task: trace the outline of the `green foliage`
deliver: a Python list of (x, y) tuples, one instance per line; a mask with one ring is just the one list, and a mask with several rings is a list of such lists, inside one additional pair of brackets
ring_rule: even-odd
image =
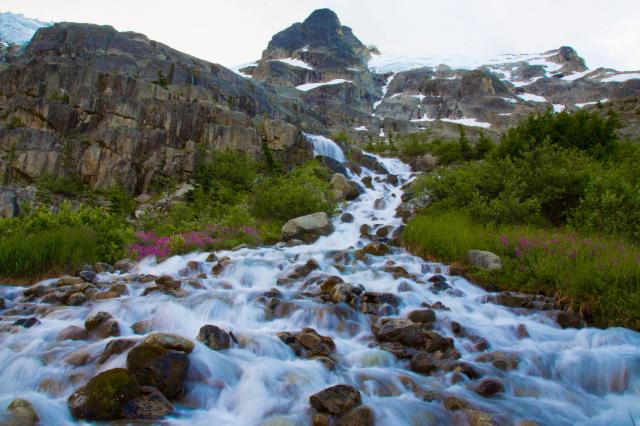
[(617, 139), (616, 132), (619, 124), (617, 118), (613, 114), (603, 118), (599, 113), (587, 111), (553, 113), (549, 110), (543, 114), (533, 114), (506, 133), (496, 151), (496, 155), (500, 157), (521, 157), (526, 153), (545, 145), (551, 145), (562, 148), (580, 150), (596, 158), (602, 159), (614, 154)]
[(40, 177), (36, 183), (36, 185), (40, 198), (46, 199), (49, 193), (59, 194), (72, 197), (79, 197), (85, 195), (89, 189), (74, 176), (66, 175), (61, 175), (45, 174)]
[(39, 277), (49, 273), (61, 273), (65, 271), (74, 270), (87, 263), (94, 263), (98, 258), (98, 250), (95, 232), (91, 228), (84, 226), (78, 227), (66, 227), (28, 232), (21, 230), (3, 239), (0, 243), (0, 274), (3, 278), (26, 277), (24, 276)]
[(640, 311), (636, 308), (640, 302), (640, 249), (611, 238), (586, 238), (566, 229), (555, 228), (546, 230), (531, 226), (483, 224), (471, 219), (470, 214), (460, 211), (432, 209), (408, 223), (403, 233), (403, 241), (415, 252), (449, 262), (463, 261), (467, 251), (472, 249), (487, 250), (500, 255), (503, 262), (503, 269), (496, 271), (477, 271), (467, 268), (470, 277), (480, 282), (489, 282), (503, 289), (563, 296), (568, 298), (592, 314), (595, 324), (601, 326), (619, 325), (640, 330)]
[(211, 196), (215, 199), (222, 202), (233, 202), (236, 198), (237, 194), (249, 191), (253, 186), (256, 178), (257, 168), (257, 164), (246, 155), (233, 150), (227, 150), (216, 152), (198, 162), (194, 175), (194, 180), (196, 187), (206, 195)]
[(25, 127), (25, 123), (24, 122), (20, 117), (14, 116), (6, 123), (7, 128), (11, 130), (14, 129)]
[(85, 206), (74, 208), (68, 203), (63, 203), (56, 212), (44, 207), (37, 209), (29, 214), (9, 219), (0, 219), (0, 238), (5, 239), (18, 235), (44, 234), (65, 228), (75, 229), (88, 228), (95, 234), (92, 239), (95, 243), (95, 256), (102, 261), (113, 262), (123, 257), (125, 253), (124, 248), (133, 238), (133, 228), (120, 217), (111, 214), (102, 209)]
[(296, 168), (286, 175), (265, 178), (257, 184), (254, 193), (252, 203), (254, 214), (259, 218), (285, 221), (300, 216), (320, 211), (331, 213), (333, 209), (329, 187), (329, 174), (318, 162), (312, 162)]

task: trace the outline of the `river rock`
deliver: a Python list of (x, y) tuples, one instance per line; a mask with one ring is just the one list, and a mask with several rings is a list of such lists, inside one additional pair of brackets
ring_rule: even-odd
[(550, 316), (561, 328), (580, 328), (584, 325), (583, 320), (580, 314), (576, 312), (558, 311), (553, 311)]
[(116, 339), (108, 342), (104, 350), (101, 355), (97, 360), (97, 364), (102, 364), (114, 355), (120, 354), (131, 348), (136, 345), (136, 341), (129, 339)]
[(4, 426), (37, 426), (40, 422), (39, 416), (30, 401), (22, 399), (15, 399), (7, 406), (8, 418), (1, 424)]
[(498, 270), (502, 268), (502, 262), (499, 256), (493, 253), (488, 251), (476, 250), (469, 250), (466, 255), (466, 260), (467, 264), (471, 265), (483, 270)]
[(30, 328), (38, 324), (40, 324), (40, 320), (34, 317), (29, 317), (27, 318), (21, 318), (15, 321), (13, 324), (19, 326), (26, 328)]
[(359, 391), (351, 385), (338, 384), (325, 389), (311, 396), (309, 400), (312, 407), (318, 411), (338, 415), (342, 414), (361, 404), (361, 396)]
[(436, 315), (434, 311), (430, 309), (421, 309), (419, 310), (415, 310), (410, 312), (407, 317), (413, 322), (417, 323), (432, 324), (436, 319)]
[(91, 334), (99, 338), (115, 337), (120, 335), (119, 324), (108, 312), (96, 312), (88, 317), (85, 321), (85, 329)]
[(319, 212), (289, 220), (282, 228), (282, 241), (288, 241), (294, 239), (299, 239), (309, 243), (313, 242), (321, 236), (330, 234), (333, 230), (333, 227), (327, 214), (323, 212)]
[(97, 282), (97, 276), (95, 272), (90, 270), (84, 270), (80, 272), (79, 276), (82, 280), (86, 282), (93, 283)]
[(127, 417), (126, 404), (139, 397), (141, 393), (140, 388), (134, 377), (128, 370), (121, 368), (104, 371), (94, 377), (84, 386), (78, 389), (69, 397), (68, 401), (71, 412), (76, 419), (92, 421), (121, 419)]
[(374, 201), (374, 206), (373, 206), (375, 210), (382, 210), (386, 208), (386, 203), (384, 199), (380, 198)]
[(425, 352), (419, 352), (413, 356), (410, 363), (410, 369), (418, 373), (428, 375), (432, 373), (438, 369), (438, 366), (434, 359), (431, 356), (431, 355)]
[(332, 177), (330, 184), (331, 190), (335, 201), (352, 200), (356, 199), (363, 191), (357, 183), (348, 179), (347, 179), (345, 175), (339, 173), (335, 173)]
[(227, 332), (220, 328), (214, 325), (206, 325), (201, 327), (198, 334), (197, 339), (208, 347), (213, 350), (221, 350), (230, 348), (231, 344), (231, 337)]
[(374, 188), (373, 187), (372, 182), (372, 177), (370, 176), (364, 176), (361, 181), (364, 186), (370, 189)]
[(312, 359), (319, 357), (324, 357), (331, 358), (336, 349), (335, 344), (330, 337), (321, 335), (311, 328), (305, 328), (298, 332), (281, 332), (276, 335), (292, 349), (297, 356)]
[(18, 216), (20, 212), (18, 201), (16, 193), (12, 190), (6, 188), (0, 187), (0, 218), (13, 218)]
[(375, 416), (373, 410), (368, 406), (364, 405), (360, 405), (350, 410), (336, 419), (335, 426), (373, 426), (375, 423)]
[(138, 384), (157, 387), (167, 398), (173, 398), (179, 396), (183, 391), (183, 382), (189, 367), (189, 360), (187, 355), (183, 352), (170, 350), (157, 345), (144, 343), (135, 347), (128, 353), (126, 362), (127, 368), (135, 378)]
[(355, 255), (357, 259), (362, 260), (366, 258), (366, 255), (377, 256), (382, 256), (386, 255), (390, 253), (390, 249), (386, 244), (378, 242), (371, 242), (361, 249), (356, 251)]
[(500, 393), (504, 392), (504, 384), (499, 380), (495, 378), (484, 378), (475, 386), (474, 391), (480, 395), (484, 397), (490, 397)]
[(67, 327), (60, 331), (56, 337), (56, 341), (73, 340), (84, 340), (88, 337), (88, 333), (86, 329), (76, 326), (71, 325)]
[(77, 292), (70, 295), (67, 299), (66, 304), (70, 306), (77, 306), (81, 305), (87, 301), (87, 299), (86, 295), (81, 292)]
[(167, 333), (153, 333), (144, 338), (144, 343), (157, 345), (163, 347), (167, 349), (179, 351), (184, 352), (188, 354), (192, 352), (194, 348), (194, 343), (188, 339), (178, 335)]
[(94, 265), (94, 269), (96, 273), (111, 273), (113, 272), (113, 268), (110, 264), (102, 262), (99, 262)]
[(353, 214), (346, 212), (347, 213), (343, 213), (340, 218), (341, 222), (346, 223), (351, 223), (353, 222), (355, 218), (354, 218)]

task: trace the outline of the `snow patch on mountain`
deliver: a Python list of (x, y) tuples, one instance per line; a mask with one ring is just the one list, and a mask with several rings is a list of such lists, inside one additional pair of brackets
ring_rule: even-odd
[(301, 91), (309, 91), (323, 86), (340, 84), (345, 83), (353, 83), (352, 81), (343, 79), (336, 79), (326, 82), (313, 83), (309, 83), (297, 86), (295, 88)]
[(295, 67), (311, 70), (315, 69), (303, 61), (299, 59), (291, 58), (285, 58), (283, 59), (279, 59), (269, 60), (272, 61), (277, 61), (282, 62)]
[(52, 23), (39, 21), (39, 20), (28, 18), (21, 14), (17, 14), (10, 12), (0, 13), (0, 42), (16, 44), (24, 44), (28, 43), (39, 28), (50, 26), (53, 24)]

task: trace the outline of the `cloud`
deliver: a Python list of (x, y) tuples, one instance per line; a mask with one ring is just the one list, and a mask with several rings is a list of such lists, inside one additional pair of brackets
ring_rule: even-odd
[(636, 0), (538, 0), (534, 2), (508, 0), (453, 0), (444, 2), (431, 0), (237, 0), (185, 0), (179, 3), (165, 0), (28, 0), (3, 0), (3, 8), (44, 20), (89, 22), (112, 25), (120, 30), (134, 30), (178, 49), (210, 61), (233, 65), (258, 58), (273, 34), (295, 22), (303, 20), (312, 10), (322, 7), (332, 8), (363, 42), (375, 44), (386, 53), (409, 55), (442, 54), (459, 54), (476, 58), (493, 56), (504, 53), (524, 53), (545, 51), (564, 45), (571, 45), (585, 58), (591, 67), (605, 66), (623, 69), (640, 69), (640, 3)]

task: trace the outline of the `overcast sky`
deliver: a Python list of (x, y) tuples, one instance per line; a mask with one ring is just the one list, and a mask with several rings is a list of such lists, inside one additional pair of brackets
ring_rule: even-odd
[(640, 70), (640, 0), (413, 0), (181, 0), (2, 0), (0, 8), (43, 20), (87, 22), (112, 25), (119, 30), (130, 30), (143, 33), (151, 38), (198, 57), (229, 66), (245, 63), (258, 58), (273, 34), (295, 22), (302, 21), (314, 9), (328, 7), (336, 12), (344, 25), (350, 26), (365, 44), (375, 44), (385, 53), (399, 55), (458, 54), (475, 58), (491, 57), (503, 53), (528, 53), (541, 52), (564, 45), (571, 45), (584, 57), (591, 68), (606, 66), (624, 70)]

